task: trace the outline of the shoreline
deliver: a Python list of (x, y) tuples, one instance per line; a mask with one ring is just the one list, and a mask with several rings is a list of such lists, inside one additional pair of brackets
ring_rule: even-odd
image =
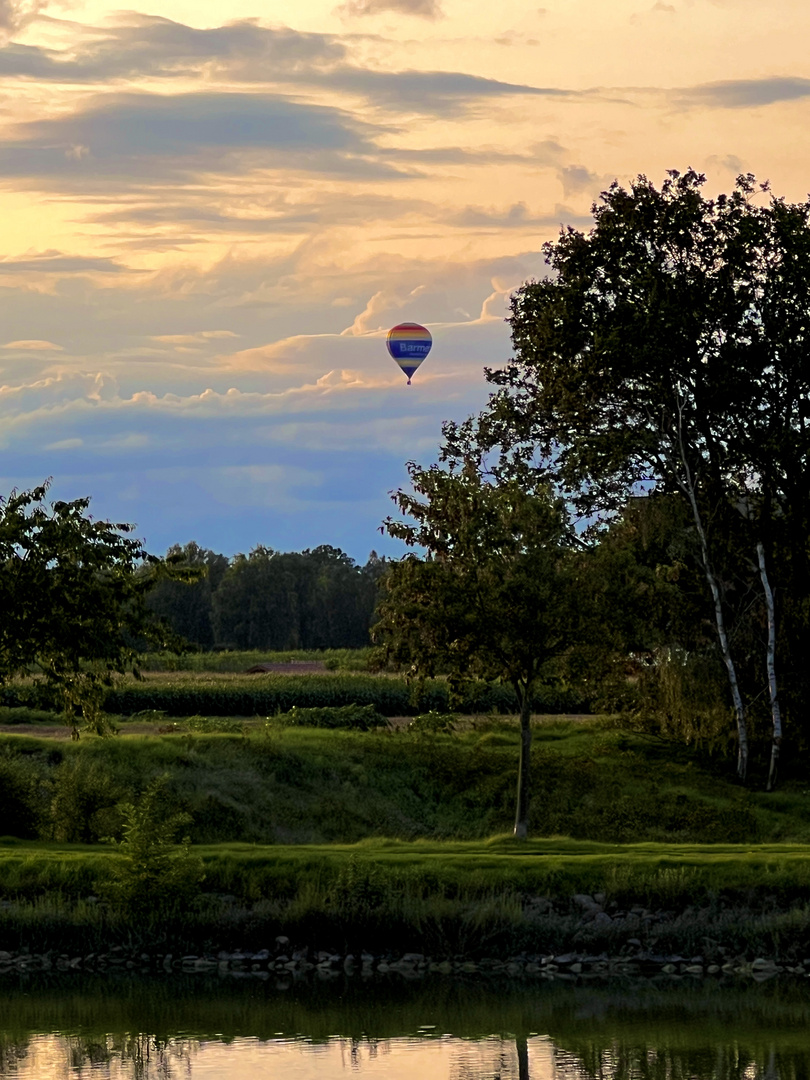
[(366, 980), (398, 976), (407, 981), (437, 976), (450, 977), (567, 982), (581, 984), (617, 978), (672, 983), (711, 978), (715, 983), (732, 977), (764, 982), (779, 976), (810, 978), (810, 956), (795, 964), (780, 963), (774, 957), (736, 957), (721, 964), (707, 963), (702, 954), (688, 958), (677, 954), (653, 954), (640, 949), (635, 955), (614, 956), (576, 952), (543, 955), (522, 953), (503, 958), (486, 957), (476, 960), (457, 958), (435, 958), (419, 953), (345, 954), (279, 945), (276, 949), (220, 951), (216, 954), (146, 952), (116, 946), (105, 952), (77, 955), (49, 950), (42, 953), (23, 950), (17, 953), (0, 950), (0, 979), (7, 975), (31, 973), (101, 974), (142, 976), (196, 974), (238, 978), (275, 979), (277, 989), (286, 989), (294, 982), (312, 978), (327, 982), (341, 978)]

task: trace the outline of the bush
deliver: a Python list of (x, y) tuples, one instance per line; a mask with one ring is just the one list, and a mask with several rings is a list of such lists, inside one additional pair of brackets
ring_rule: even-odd
[(41, 788), (44, 780), (34, 762), (6, 752), (0, 756), (0, 835), (31, 839), (38, 835), (41, 815)]
[(136, 805), (129, 802), (118, 807), (123, 819), (123, 838), (119, 845), (121, 857), (113, 869), (110, 880), (102, 885), (100, 891), (114, 906), (129, 917), (154, 920), (189, 903), (196, 894), (203, 877), (202, 861), (189, 852), (190, 839), (186, 835), (178, 848), (175, 843), (176, 834), (183, 827), (191, 824), (191, 816), (183, 813), (168, 815), (163, 804), (168, 777), (164, 775), (151, 782)]
[(386, 719), (371, 705), (349, 705), (340, 707), (302, 708), (295, 706), (287, 712), (279, 714), (272, 721), (283, 726), (298, 726), (331, 729), (342, 729), (366, 731), (386, 724)]
[(415, 716), (408, 726), (408, 730), (415, 733), (426, 733), (430, 734), (441, 733), (451, 733), (458, 718), (455, 714), (440, 712), (433, 710)]

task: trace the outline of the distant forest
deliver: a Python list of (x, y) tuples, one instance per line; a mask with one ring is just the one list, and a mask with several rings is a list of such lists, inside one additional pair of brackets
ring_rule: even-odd
[(191, 645), (203, 649), (261, 649), (274, 650), (366, 647), (369, 643), (369, 630), (375, 611), (378, 582), (389, 564), (373, 551), (364, 567), (358, 565), (341, 550), (324, 544), (310, 551), (281, 553), (259, 545), (247, 555), (239, 554), (232, 559), (192, 543), (171, 548), (167, 554), (185, 565), (203, 570), (203, 575), (191, 584), (168, 579), (161, 580), (149, 594), (148, 605)]

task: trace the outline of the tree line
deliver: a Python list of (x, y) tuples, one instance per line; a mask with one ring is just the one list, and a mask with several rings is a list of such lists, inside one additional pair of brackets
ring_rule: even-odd
[(377, 585), (388, 563), (373, 551), (362, 567), (341, 550), (326, 544), (299, 552), (282, 552), (260, 545), (231, 559), (192, 542), (169, 549), (166, 561), (189, 572), (191, 582), (166, 575), (154, 583), (147, 598), (148, 608), (185, 642), (198, 649), (262, 649), (269, 650), (357, 648), (369, 645), (369, 631), (377, 601)]

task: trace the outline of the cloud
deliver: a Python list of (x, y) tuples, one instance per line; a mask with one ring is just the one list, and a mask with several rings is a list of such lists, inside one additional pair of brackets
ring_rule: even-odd
[(24, 351), (63, 351), (63, 346), (45, 340), (31, 339), (29, 340), (18, 340), (9, 342), (0, 347), (4, 349)]
[(770, 78), (729, 80), (705, 84), (683, 90), (679, 96), (684, 103), (695, 105), (704, 105), (723, 108), (749, 108), (810, 97), (810, 79), (795, 77), (772, 77)]
[(0, 0), (0, 36), (10, 35), (17, 32), (34, 20), (47, 5), (47, 0)]
[(744, 161), (736, 155), (732, 154), (722, 155), (710, 155), (705, 160), (705, 167), (707, 171), (720, 170), (732, 174), (735, 178), (741, 174), (747, 171), (747, 169)]
[(61, 440), (48, 444), (43, 448), (47, 451), (60, 451), (81, 448), (84, 444), (84, 440), (78, 437), (74, 437)]
[(139, 273), (119, 263), (113, 258), (88, 256), (68, 255), (56, 250), (50, 249), (42, 252), (27, 253), (27, 257), (7, 258), (0, 258), (0, 275), (27, 272), (66, 274), (79, 273)]
[(354, 17), (370, 16), (390, 12), (425, 18), (433, 20), (444, 16), (438, 0), (348, 0), (345, 4), (337, 9), (341, 14)]
[(343, 90), (361, 94), (373, 105), (382, 105), (398, 112), (417, 111), (427, 114), (452, 115), (463, 111), (476, 101), (512, 95), (564, 98), (574, 98), (580, 96), (578, 92), (554, 87), (540, 87), (518, 83), (511, 83), (461, 72), (445, 71), (420, 71), (384, 72), (371, 69), (339, 68), (325, 77), (324, 83)]
[(592, 217), (578, 214), (565, 205), (556, 204), (552, 213), (532, 214), (524, 202), (517, 202), (503, 210), (470, 206), (444, 217), (445, 222), (458, 228), (487, 230), (492, 229), (500, 231), (506, 229), (529, 230), (567, 225), (580, 227), (592, 224)]
[(175, 78), (201, 73), (226, 75), (232, 79), (268, 80), (305, 71), (314, 72), (341, 61), (346, 55), (345, 46), (335, 36), (301, 32), (285, 27), (267, 28), (252, 20), (239, 20), (218, 27), (197, 28), (156, 16), (128, 13), (128, 23), (115, 27), (87, 28), (85, 40), (80, 40), (68, 51), (12, 43), (0, 50), (0, 75), (75, 82), (102, 81), (148, 75), (152, 77)]
[[(16, 125), (15, 136), (0, 144), (0, 176), (57, 177), (60, 185), (73, 184), (83, 189), (95, 181), (117, 176), (128, 183), (153, 184), (160, 179), (181, 179), (207, 172), (241, 173), (257, 167), (284, 169), (304, 168), (316, 172), (385, 177), (397, 174), (391, 166), (373, 159), (378, 151), (371, 138), (383, 132), (334, 107), (299, 104), (280, 95), (262, 94), (202, 92), (171, 96), (155, 94), (105, 94), (94, 99), (83, 111), (65, 117)], [(81, 154), (72, 152), (77, 145), (87, 149)]]
[(228, 330), (209, 330), (183, 334), (151, 335), (151, 340), (162, 344), (175, 345), (203, 345), (213, 341), (238, 338), (239, 334)]

